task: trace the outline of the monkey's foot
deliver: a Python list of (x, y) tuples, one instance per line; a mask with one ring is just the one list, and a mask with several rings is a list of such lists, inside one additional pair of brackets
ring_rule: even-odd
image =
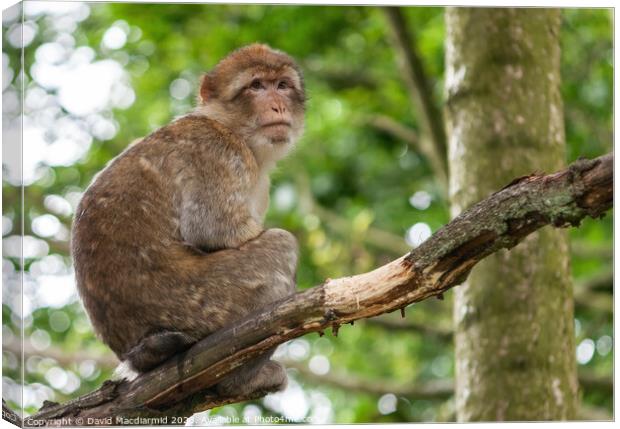
[(146, 372), (167, 360), (173, 356), (190, 347), (196, 340), (192, 337), (184, 333), (177, 331), (162, 331), (145, 337), (135, 346), (124, 355), (124, 359), (130, 362), (132, 368), (140, 373)]
[(227, 397), (230, 396), (245, 396), (255, 392), (260, 392), (266, 394), (283, 390), (287, 387), (287, 375), (284, 367), (280, 363), (269, 360), (259, 367), (254, 366), (250, 368), (242, 367), (221, 381), (216, 387), (218, 395)]

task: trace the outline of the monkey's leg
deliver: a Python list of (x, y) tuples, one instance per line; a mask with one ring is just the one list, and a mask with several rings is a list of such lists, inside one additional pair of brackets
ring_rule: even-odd
[(133, 347), (123, 356), (123, 360), (127, 360), (133, 369), (139, 372), (146, 372), (162, 363), (178, 353), (187, 349), (198, 340), (184, 333), (177, 331), (162, 331), (144, 337), (138, 344)]
[[(295, 275), (297, 260), (297, 242), (290, 232), (278, 229), (264, 231), (260, 236), (237, 249), (227, 249), (202, 256), (197, 264), (191, 265), (197, 269), (191, 273), (189, 283), (192, 288), (170, 288), (170, 299), (157, 313), (162, 319), (155, 324), (166, 326), (164, 320), (175, 320), (165, 330), (145, 336), (127, 352), (122, 355), (122, 359), (129, 361), (133, 369), (142, 372), (148, 371), (188, 348), (198, 340), (263, 306), (295, 292)], [(286, 373), (279, 363), (268, 361), (273, 350), (237, 369), (230, 375), (222, 390), (232, 394), (234, 386), (239, 386), (241, 394), (256, 390), (274, 391), (286, 385)], [(203, 317), (179, 318), (179, 314), (197, 314)], [(149, 304), (153, 309), (162, 303), (153, 302)], [(169, 281), (174, 284), (176, 276)]]
[(233, 396), (244, 396), (257, 391), (267, 393), (284, 390), (287, 384), (287, 375), (284, 367), (279, 363), (269, 359), (273, 352), (273, 350), (248, 362), (225, 377), (216, 385), (216, 390), (219, 395), (228, 397)]
[[(296, 240), (291, 234), (286, 231), (278, 229), (271, 229), (264, 232), (260, 237), (247, 243), (239, 249), (240, 255), (245, 262), (242, 270), (249, 269), (248, 273), (239, 271), (239, 261), (236, 262), (239, 278), (247, 279), (262, 278), (262, 285), (252, 293), (252, 306), (246, 310), (251, 311), (290, 295), (294, 293), (296, 288), (296, 272), (298, 252)], [(226, 396), (246, 395), (258, 391), (266, 393), (282, 390), (287, 386), (287, 377), (285, 369), (280, 363), (270, 360), (275, 348), (248, 362), (225, 377), (217, 384), (216, 389), (219, 395)]]

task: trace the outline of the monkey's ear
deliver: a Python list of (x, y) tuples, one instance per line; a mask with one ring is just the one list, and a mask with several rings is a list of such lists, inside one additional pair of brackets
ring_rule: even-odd
[(200, 87), (199, 92), (199, 102), (203, 104), (207, 102), (207, 101), (211, 96), (209, 88), (209, 78), (208, 74), (204, 74), (201, 79)]

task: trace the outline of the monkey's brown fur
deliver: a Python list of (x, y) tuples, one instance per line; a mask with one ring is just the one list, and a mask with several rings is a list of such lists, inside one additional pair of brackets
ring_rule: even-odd
[[(262, 221), (268, 202), (268, 172), (300, 134), (303, 127), (304, 95), (303, 80), (298, 68), (289, 56), (262, 45), (252, 45), (232, 53), (204, 78), (200, 91), (200, 104), (194, 113), (172, 122), (131, 146), (114, 160), (99, 174), (85, 193), (77, 209), (73, 227), (72, 246), (78, 289), (96, 332), (121, 360), (128, 360), (135, 370), (146, 371), (201, 338), (264, 305), (294, 292), (297, 257), (297, 242), (289, 232), (277, 229), (263, 231)], [(238, 371), (218, 385), (221, 394), (240, 394), (258, 390), (269, 391), (282, 388), (287, 381), (283, 368), (265, 355)]]

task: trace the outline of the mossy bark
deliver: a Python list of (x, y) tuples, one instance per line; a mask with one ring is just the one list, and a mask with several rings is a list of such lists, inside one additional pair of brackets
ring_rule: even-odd
[[(446, 84), (451, 206), (453, 216), (517, 177), (534, 172), (550, 172), (561, 168), (565, 161), (565, 144), (562, 101), (560, 91), (560, 58), (559, 35), (561, 18), (559, 9), (525, 9), (449, 8), (446, 12)], [(456, 407), (458, 421), (560, 420), (575, 418), (578, 400), (573, 325), (573, 304), (569, 265), (567, 232), (546, 227), (529, 236), (513, 250), (502, 250), (490, 256), (474, 268), (466, 284), (455, 290)]]

